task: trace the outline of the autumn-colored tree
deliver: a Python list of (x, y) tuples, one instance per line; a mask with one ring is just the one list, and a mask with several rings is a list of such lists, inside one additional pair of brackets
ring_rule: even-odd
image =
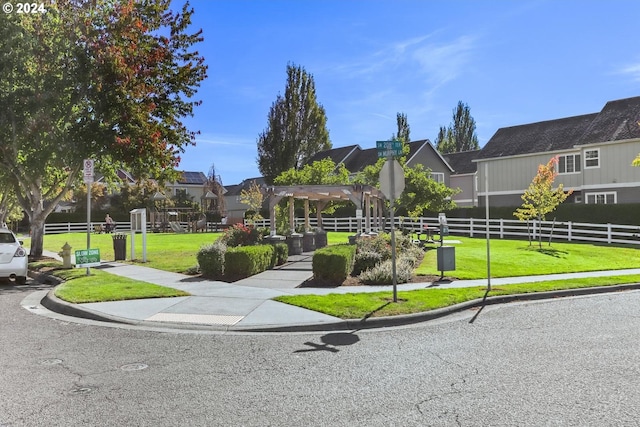
[(0, 14), (0, 167), (11, 175), (18, 202), (29, 217), (32, 235), (29, 254), (37, 257), (42, 255), (45, 219), (79, 179), (84, 158), (94, 158), (99, 171), (108, 178), (120, 167), (125, 167), (138, 177), (173, 178), (180, 154), (196, 137), (182, 122), (199, 102), (191, 99), (200, 83), (206, 76), (205, 60), (191, 47), (202, 39), (199, 31), (190, 35), (187, 31), (193, 10), (186, 3), (180, 12), (171, 11), (169, 0), (146, 2), (99, 0), (62, 0), (47, 3), (47, 13), (27, 14)]
[(248, 189), (241, 189), (240, 201), (249, 207), (248, 213), (246, 217), (250, 224), (254, 224), (258, 220), (262, 219), (260, 212), (262, 208), (264, 199), (264, 194), (258, 185), (255, 180), (250, 184)]
[[(557, 175), (556, 168), (558, 161), (557, 156), (550, 159), (546, 165), (539, 165), (537, 173), (530, 184), (528, 188), (521, 197), (523, 201), (523, 205), (515, 210), (514, 214), (520, 221), (527, 221), (535, 218), (539, 221), (544, 220), (547, 214), (555, 210), (572, 192), (572, 190), (565, 192), (561, 183), (557, 188), (553, 189), (553, 184)], [(541, 233), (539, 233), (539, 246), (542, 247), (541, 238)]]

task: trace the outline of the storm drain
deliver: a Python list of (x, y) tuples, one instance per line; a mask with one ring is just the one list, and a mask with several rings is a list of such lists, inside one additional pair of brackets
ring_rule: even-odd
[(145, 320), (152, 321), (186, 323), (196, 324), (217, 325), (234, 325), (243, 319), (245, 316), (214, 315), (188, 314), (171, 313), (157, 313)]

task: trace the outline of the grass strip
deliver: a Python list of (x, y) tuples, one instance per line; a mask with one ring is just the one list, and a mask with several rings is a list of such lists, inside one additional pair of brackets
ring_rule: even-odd
[[(273, 299), (277, 301), (323, 313), (344, 319), (359, 319), (363, 318), (412, 314), (443, 308), (468, 301), (483, 298), (486, 291), (486, 287), (474, 287), (470, 288), (450, 288), (446, 289), (432, 288), (398, 292), (398, 302), (394, 303), (391, 292), (315, 295), (280, 296)], [(558, 290), (563, 290), (594, 287), (633, 283), (640, 283), (640, 275), (617, 276), (533, 282), (494, 287), (488, 296), (510, 295)]]
[(189, 293), (179, 290), (115, 275), (96, 269), (90, 269), (90, 275), (86, 276), (86, 269), (62, 269), (60, 263), (52, 262), (38, 262), (30, 264), (30, 270), (45, 270), (49, 273), (66, 281), (55, 289), (55, 296), (70, 303), (84, 303), (128, 300), (135, 299), (189, 296)]

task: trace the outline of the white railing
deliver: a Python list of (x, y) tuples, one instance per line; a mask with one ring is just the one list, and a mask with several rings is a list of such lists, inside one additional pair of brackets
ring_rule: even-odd
[[(76, 232), (87, 232), (87, 223), (74, 223), (68, 222), (66, 223), (53, 223), (45, 224), (44, 234), (56, 234)], [(131, 222), (117, 222), (115, 232), (131, 232)], [(226, 224), (207, 222), (207, 230), (221, 230), (225, 228)], [(104, 222), (91, 222), (90, 231), (93, 232), (100, 226), (104, 227)], [(179, 225), (184, 229), (189, 231), (191, 224), (187, 222), (179, 222)], [(147, 223), (147, 229), (150, 233), (154, 228), (151, 223)], [(171, 229), (167, 227), (167, 231), (171, 231)]]
[[(530, 236), (536, 240), (540, 238), (547, 241), (551, 239), (557, 241), (606, 243), (611, 244), (631, 244), (640, 246), (640, 226), (609, 224), (599, 224), (552, 221), (539, 221), (535, 220), (528, 223), (517, 220), (495, 219), (489, 219), (489, 233), (492, 238), (513, 238), (526, 239)], [(470, 218), (447, 218), (450, 235), (456, 235), (474, 237), (486, 237), (486, 220)], [(352, 218), (323, 218), (323, 229), (330, 231), (346, 231), (350, 232), (365, 231), (365, 219)], [(433, 218), (422, 217), (417, 219), (395, 218), (395, 228), (413, 231), (418, 231), (427, 226), (434, 230), (438, 229), (438, 218)], [(374, 231), (385, 229), (390, 230), (390, 221), (386, 218), (383, 225), (378, 225), (372, 218), (370, 229)], [(269, 219), (264, 219), (256, 222), (257, 227), (269, 227)], [(302, 227), (304, 223), (304, 218), (295, 218), (296, 227)], [(317, 218), (310, 218), (310, 227), (317, 227)]]
[[(489, 219), (489, 230), (491, 238), (513, 238), (526, 239), (530, 236), (536, 240), (540, 238), (547, 241), (551, 238), (557, 241), (606, 243), (611, 244), (631, 244), (640, 246), (640, 226), (609, 224), (598, 224), (567, 222), (540, 221), (522, 222), (517, 220), (495, 219)], [(485, 219), (464, 218), (448, 218), (449, 234), (473, 237), (486, 237), (486, 224)], [(352, 217), (345, 218), (323, 218), (323, 229), (331, 231), (341, 231), (350, 232), (365, 231), (366, 224), (365, 220)], [(426, 226), (436, 230), (438, 226), (438, 218), (421, 217), (416, 219), (395, 218), (395, 228), (416, 231), (422, 230)], [(45, 234), (55, 234), (75, 232), (85, 232), (87, 228), (87, 223), (53, 223), (45, 225)], [(386, 229), (390, 230), (390, 222), (387, 218), (383, 220), (384, 224), (379, 224), (372, 218), (370, 228), (374, 231)], [(130, 232), (131, 228), (130, 222), (118, 222), (116, 232)], [(227, 226), (222, 224), (208, 223), (208, 230), (221, 229)], [(269, 219), (264, 219), (256, 222), (256, 226), (269, 228)], [(304, 223), (304, 218), (296, 218), (296, 227), (302, 227)], [(317, 218), (310, 218), (310, 227), (317, 227)], [(100, 222), (91, 222), (91, 229), (92, 233), (96, 225), (104, 225)], [(179, 224), (186, 230), (190, 226), (186, 221)], [(152, 226), (148, 223), (147, 227), (151, 232)]]

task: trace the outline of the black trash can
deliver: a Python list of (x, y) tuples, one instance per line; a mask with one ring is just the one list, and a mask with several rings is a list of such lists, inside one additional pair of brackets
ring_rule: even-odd
[(114, 261), (122, 260), (126, 260), (126, 241), (127, 237), (126, 234), (114, 234), (112, 235), (114, 254)]

